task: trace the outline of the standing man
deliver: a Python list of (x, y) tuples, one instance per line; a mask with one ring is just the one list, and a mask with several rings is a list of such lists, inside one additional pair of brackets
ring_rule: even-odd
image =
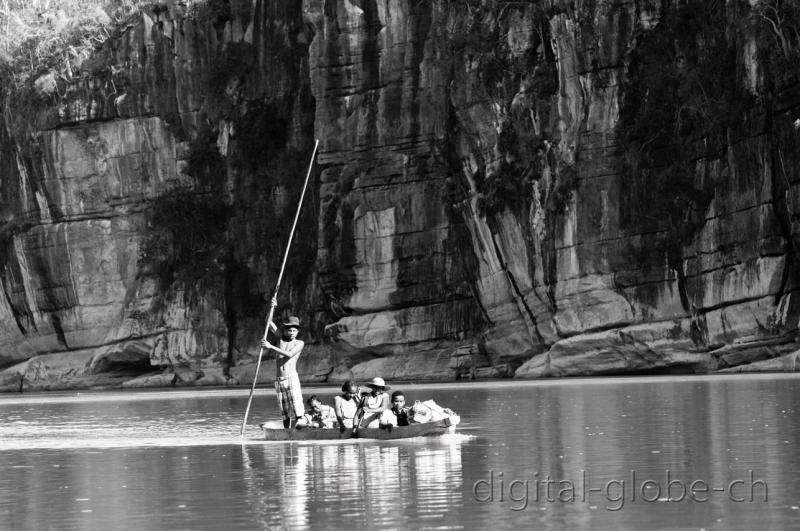
[[(292, 424), (292, 418), (297, 419), (304, 415), (304, 407), (300, 382), (296, 369), (297, 361), (304, 346), (304, 342), (296, 338), (301, 327), (298, 316), (291, 316), (283, 324), (283, 338), (277, 346), (270, 344), (266, 339), (262, 339), (261, 346), (267, 349), (273, 349), (276, 353), (276, 373), (275, 386), (279, 408), (282, 414), (284, 427), (289, 428)], [(271, 302), (273, 307), (277, 306), (277, 302), (274, 297)], [(270, 323), (274, 331), (278, 329), (274, 324)]]

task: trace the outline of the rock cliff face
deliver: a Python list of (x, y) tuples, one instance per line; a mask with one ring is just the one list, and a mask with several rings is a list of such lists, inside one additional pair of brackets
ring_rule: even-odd
[[(798, 310), (796, 249), (800, 204), (797, 12), (770, 2), (571, 1), (553, 2), (356, 0), (233, 1), (152, 4), (132, 25), (119, 29), (74, 76), (27, 92), (6, 90), (0, 144), (2, 268), (0, 272), (0, 380), (7, 389), (110, 385), (222, 384), (251, 382), (267, 304), (275, 284), (314, 139), (321, 145), (279, 299), (278, 315), (300, 314), (308, 347), (299, 367), (305, 381), (339, 381), (349, 378), (430, 379), (561, 376), (656, 371), (795, 370)], [(269, 363), (259, 378), (271, 379)]]

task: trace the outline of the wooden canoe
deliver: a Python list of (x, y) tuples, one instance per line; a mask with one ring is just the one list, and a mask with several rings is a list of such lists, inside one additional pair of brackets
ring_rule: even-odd
[(352, 428), (336, 428), (328, 429), (316, 428), (288, 429), (283, 427), (282, 421), (272, 421), (261, 424), (265, 439), (269, 441), (337, 440), (350, 439), (366, 439), (391, 440), (418, 437), (438, 436), (455, 433), (455, 427), (460, 421), (460, 416), (453, 415), (441, 420), (426, 423), (414, 424), (407, 426), (380, 428), (360, 428), (355, 436)]

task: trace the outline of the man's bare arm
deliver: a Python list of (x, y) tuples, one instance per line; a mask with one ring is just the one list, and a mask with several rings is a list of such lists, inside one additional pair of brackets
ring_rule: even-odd
[[(278, 329), (275, 323), (271, 320), (268, 321), (269, 329), (274, 333), (276, 333)], [(277, 305), (277, 299), (274, 297), (272, 297), (270, 303), (272, 308), (275, 308)]]

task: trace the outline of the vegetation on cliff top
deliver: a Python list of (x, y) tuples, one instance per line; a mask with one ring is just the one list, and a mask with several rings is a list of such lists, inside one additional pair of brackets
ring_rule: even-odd
[[(137, 17), (143, 9), (149, 6), (157, 11), (164, 2), (152, 0), (0, 0), (0, 62), (6, 82), (17, 88), (45, 74), (51, 74), (60, 79), (72, 79), (79, 71), (82, 64), (92, 56), (96, 49), (117, 31)], [(182, 2), (195, 19), (205, 22), (211, 19), (216, 20), (229, 13), (229, 2), (218, 0), (190, 0)]]
[[(108, 48), (104, 43), (135, 25), (144, 11), (154, 15), (167, 11), (168, 0), (0, 0), (0, 100), (4, 109), (14, 109), (13, 116), (7, 116), (7, 126), (18, 133), (33, 132), (41, 114), (69, 92), (70, 85), (86, 77), (108, 75), (112, 70)], [(212, 17), (219, 9), (219, 5), (228, 5), (224, 0), (186, 0), (177, 4), (181, 12), (202, 20)]]
[[(623, 189), (623, 225), (665, 230), (663, 243), (672, 260), (680, 260), (679, 250), (704, 222), (704, 213), (713, 196), (715, 183), (705, 175), (700, 163), (717, 159), (725, 160), (724, 152), (731, 147), (731, 131), (748, 125), (748, 116), (758, 108), (768, 108), (776, 92), (797, 77), (800, 6), (778, 0), (764, 0), (754, 3), (714, 1), (681, 3), (663, 12), (657, 26), (636, 35), (638, 43), (631, 51), (620, 114), (620, 132), (630, 184)], [(757, 36), (759, 78), (747, 83), (749, 66), (741, 54), (748, 31), (744, 25), (762, 23)]]
[(91, 56), (97, 46), (104, 42), (112, 33), (114, 28), (138, 13), (141, 6), (152, 2), (139, 0), (0, 0), (0, 63), (3, 67), (6, 82), (18, 89), (29, 81), (36, 81), (39, 76), (49, 73), (64, 79), (71, 79), (82, 63)]

